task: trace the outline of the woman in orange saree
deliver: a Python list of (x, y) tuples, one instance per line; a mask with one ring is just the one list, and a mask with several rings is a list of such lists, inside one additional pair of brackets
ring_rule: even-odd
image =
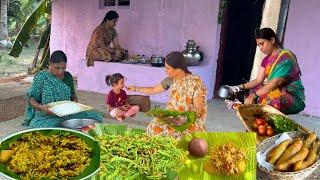
[(199, 76), (193, 74), (188, 70), (185, 59), (181, 52), (172, 52), (166, 56), (165, 61), (165, 70), (168, 77), (161, 81), (162, 82), (153, 87), (143, 87), (129, 86), (127, 90), (149, 94), (153, 94), (160, 93), (166, 90), (170, 90), (170, 95), (169, 100), (166, 106), (166, 110), (172, 110), (181, 112), (188, 111), (194, 111), (197, 116), (195, 123), (191, 125), (186, 129), (184, 131), (180, 132), (170, 127), (159, 119), (158, 118), (154, 118), (149, 125), (147, 129), (147, 133), (151, 135), (155, 135), (170, 136), (179, 139), (188, 134), (197, 131), (205, 131), (205, 123), (207, 115), (207, 105), (206, 98), (207, 92), (203, 82), (202, 81)]

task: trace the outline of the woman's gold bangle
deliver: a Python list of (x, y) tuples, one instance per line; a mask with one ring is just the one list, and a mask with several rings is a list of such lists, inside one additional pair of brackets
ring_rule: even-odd
[(242, 84), (242, 89), (245, 90), (245, 84)]

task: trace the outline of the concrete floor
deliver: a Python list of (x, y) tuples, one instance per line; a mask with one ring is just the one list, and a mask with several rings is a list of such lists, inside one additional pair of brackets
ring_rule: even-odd
[[(218, 131), (233, 131), (242, 132), (246, 130), (239, 119), (236, 114), (236, 111), (227, 109), (226, 104), (221, 100), (209, 100), (208, 103), (208, 115), (206, 123), (207, 131), (211, 132)], [(81, 91), (77, 92), (79, 100), (81, 103), (92, 106), (98, 111), (106, 113), (104, 102), (104, 94), (95, 93), (91, 92)], [(20, 126), (24, 119), (24, 117), (22, 116), (11, 120), (0, 122), (0, 139), (10, 134), (27, 128), (27, 127)], [(297, 114), (299, 115), (290, 115), (290, 118), (294, 119), (298, 123), (307, 128), (311, 130), (315, 130), (319, 137), (320, 133), (320, 117), (316, 117), (307, 115)], [(152, 118), (150, 117), (146, 117), (143, 113), (139, 112), (137, 116), (133, 118), (129, 118), (122, 122), (126, 124), (130, 127), (135, 127), (146, 128)], [(17, 94), (25, 93), (25, 91), (30, 85), (23, 84), (19, 90), (11, 91), (13, 88), (9, 88), (8, 90)], [(1, 83), (0, 85), (0, 97), (10, 97), (10, 93), (4, 94), (4, 88), (1, 89)], [(106, 118), (105, 117), (104, 122), (109, 123), (120, 123), (112, 119)], [(319, 179), (320, 169), (319, 167), (316, 171), (315, 179)], [(159, 104), (162, 109), (166, 105), (152, 102), (152, 107)], [(9, 84), (11, 87), (16, 85)]]
[[(239, 119), (236, 114), (236, 111), (227, 109), (225, 103), (221, 100), (208, 100), (208, 115), (206, 123), (207, 130), (212, 132), (217, 131), (239, 131), (237, 132), (245, 131), (244, 127)], [(79, 102), (92, 106), (97, 110), (101, 112), (106, 112), (104, 101), (104, 94), (82, 91), (78, 91)], [(315, 130), (319, 136), (320, 134), (320, 118), (306, 115), (299, 114), (297, 115), (290, 115), (290, 117), (303, 126), (311, 130)], [(0, 138), (9, 134), (26, 128), (21, 126), (21, 124), (23, 121), (23, 116), (15, 119), (7, 121), (0, 122), (1, 131), (0, 132)], [(145, 116), (143, 112), (139, 112), (137, 116), (133, 118), (128, 118), (123, 122), (129, 126), (142, 127), (147, 127), (152, 118)], [(107, 123), (119, 123), (112, 119), (106, 118), (104, 121)], [(160, 104), (161, 108), (165, 106), (165, 104)], [(160, 103), (152, 103), (152, 107), (156, 104)]]

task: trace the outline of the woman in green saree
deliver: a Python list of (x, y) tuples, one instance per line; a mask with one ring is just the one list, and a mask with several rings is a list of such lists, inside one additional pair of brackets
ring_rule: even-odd
[(25, 114), (26, 118), (23, 125), (27, 125), (35, 128), (42, 127), (59, 127), (64, 120), (71, 119), (94, 119), (102, 122), (102, 114), (95, 112), (91, 111), (87, 111), (74, 114), (62, 117), (59, 117), (53, 114), (49, 109), (47, 104), (58, 101), (68, 100), (77, 101), (77, 97), (75, 92), (72, 75), (66, 71), (67, 58), (64, 52), (60, 51), (56, 51), (51, 54), (49, 65), (49, 70), (40, 71), (34, 78), (33, 83), (27, 94), (29, 101), (28, 105), (27, 105)]
[[(262, 61), (257, 78), (244, 84), (238, 85), (239, 89), (251, 89), (252, 93), (245, 99), (245, 104), (250, 104), (254, 103), (261, 104), (268, 104), (286, 114), (295, 114), (301, 112), (305, 107), (305, 99), (304, 88), (301, 81), (301, 72), (295, 55), (289, 49), (283, 49), (279, 40), (274, 31), (269, 28), (263, 28), (256, 33), (256, 41), (259, 48), (266, 56)], [(267, 79), (266, 83), (264, 85), (264, 79)]]

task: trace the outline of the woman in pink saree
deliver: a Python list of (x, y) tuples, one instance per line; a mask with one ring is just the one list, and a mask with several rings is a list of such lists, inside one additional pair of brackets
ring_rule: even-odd
[[(295, 55), (289, 49), (283, 49), (274, 31), (269, 28), (263, 28), (256, 33), (256, 41), (258, 46), (263, 53), (267, 55), (262, 61), (257, 78), (244, 84), (238, 85), (241, 89), (251, 89), (252, 93), (245, 99), (245, 104), (250, 104), (254, 103), (261, 104), (268, 104), (286, 114), (295, 114), (301, 112), (305, 107), (305, 99), (304, 88), (301, 81), (301, 72)], [(262, 84), (266, 78), (267, 79), (266, 84)]]

